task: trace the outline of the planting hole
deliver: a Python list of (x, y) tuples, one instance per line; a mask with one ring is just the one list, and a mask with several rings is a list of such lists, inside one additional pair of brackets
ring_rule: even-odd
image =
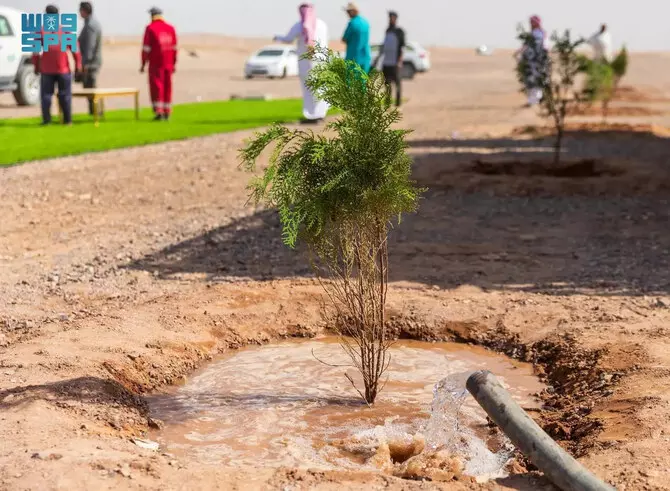
[(315, 357), (334, 365), (345, 364), (349, 361), (334, 337), (316, 340), (287, 342), (268, 346), (245, 348), (223, 356), (193, 376), (187, 383), (168, 394), (150, 397), (151, 416), (163, 420), (167, 425), (153, 436), (172, 454), (191, 454), (203, 462), (236, 466), (248, 466), (370, 469), (413, 474), (417, 459), (436, 459), (435, 455), (452, 455), (461, 460), (465, 474), (481, 478), (500, 476), (511, 454), (509, 443), (503, 435), (487, 426), (484, 412), (465, 391), (465, 380), (473, 370), (488, 369), (501, 379), (523, 408), (538, 407), (533, 395), (544, 387), (532, 373), (532, 367), (482, 349), (451, 343), (399, 342), (392, 347), (388, 381), (373, 407), (364, 404), (343, 374), (348, 372), (361, 387), (360, 377), (354, 369), (332, 367), (317, 361)]
[(541, 176), (561, 178), (586, 178), (608, 176), (617, 176), (623, 174), (623, 170), (616, 168), (607, 166), (599, 161), (591, 159), (576, 161), (564, 162), (557, 165), (550, 162), (525, 162), (515, 161), (489, 162), (478, 160), (471, 166), (470, 171), (479, 174), (495, 176), (511, 176), (530, 177)]

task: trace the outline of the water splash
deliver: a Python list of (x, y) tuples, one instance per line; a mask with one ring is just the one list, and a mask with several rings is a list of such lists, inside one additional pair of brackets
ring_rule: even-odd
[[(485, 415), (481, 409), (473, 405), (474, 400), (470, 397), (466, 388), (467, 379), (474, 372), (469, 371), (449, 375), (437, 383), (433, 390), (433, 398), (430, 417), (424, 428), (427, 447), (431, 451), (445, 450), (462, 458), (465, 463), (465, 474), (484, 480), (507, 475), (504, 468), (514, 454), (514, 447), (507, 437), (495, 428), (490, 428), (484, 424)], [(463, 407), (467, 401), (470, 407), (465, 412)]]
[(430, 418), (424, 429), (427, 439), (427, 446), (434, 451), (443, 448), (450, 449), (454, 443), (454, 438), (458, 435), (460, 430), (459, 417), (462, 405), (468, 394), (465, 384), (472, 371), (449, 375), (437, 383), (433, 389), (433, 399), (431, 405)]

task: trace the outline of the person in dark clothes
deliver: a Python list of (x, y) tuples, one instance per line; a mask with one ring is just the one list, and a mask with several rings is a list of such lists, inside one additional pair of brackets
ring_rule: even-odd
[[(101, 25), (93, 15), (93, 8), (91, 2), (80, 2), (79, 12), (84, 21), (84, 25), (78, 37), (79, 45), (83, 68), (82, 70), (81, 79), (84, 88), (96, 88), (98, 75), (102, 64), (102, 29)], [(93, 115), (94, 110), (93, 97), (89, 98), (89, 114)]]
[(383, 74), (387, 83), (389, 100), (391, 99), (392, 91), (391, 84), (395, 84), (396, 90), (396, 105), (400, 107), (402, 94), (401, 87), (402, 69), (403, 63), (402, 53), (405, 45), (405, 34), (403, 30), (397, 26), (398, 14), (393, 11), (389, 11), (389, 23), (383, 44), (373, 66), (377, 66), (379, 57), (383, 57)]
[[(71, 125), (72, 121), (72, 73), (67, 52), (61, 52), (60, 36), (73, 33), (58, 30), (59, 40), (58, 45), (50, 45), (48, 50), (41, 53), (35, 53), (32, 58), (35, 74), (41, 74), (40, 87), (41, 96), (42, 124), (45, 125), (51, 123), (51, 104), (56, 86), (58, 87), (58, 99), (63, 114), (64, 124)], [(81, 69), (81, 58), (79, 52), (74, 52), (68, 47), (73, 56), (77, 73)], [(44, 11), (48, 14), (58, 14), (58, 7), (49, 4)], [(40, 38), (44, 38), (45, 32), (41, 31)]]

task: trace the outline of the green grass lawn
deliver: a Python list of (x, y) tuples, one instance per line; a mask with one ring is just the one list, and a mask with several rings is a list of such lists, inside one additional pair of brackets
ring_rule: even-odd
[(45, 127), (39, 126), (41, 118), (0, 119), (0, 167), (33, 160), (43, 159), (150, 144), (167, 141), (265, 126), (275, 122), (294, 122), (302, 117), (302, 101), (298, 99), (269, 101), (247, 101), (243, 100), (211, 102), (178, 105), (173, 108), (173, 115), (169, 122), (152, 122), (153, 114), (150, 108), (143, 108), (140, 113), (140, 121), (134, 121), (134, 110), (121, 110), (109, 111), (98, 127), (94, 127), (90, 115), (76, 114), (71, 127), (59, 125), (57, 113), (53, 114), (55, 123)]

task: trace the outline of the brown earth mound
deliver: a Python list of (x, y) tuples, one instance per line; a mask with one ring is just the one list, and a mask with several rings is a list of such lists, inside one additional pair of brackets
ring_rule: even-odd
[(670, 98), (665, 97), (657, 90), (647, 89), (643, 91), (637, 88), (630, 86), (619, 86), (616, 91), (613, 100), (617, 101), (634, 102), (670, 102)]
[[(566, 123), (566, 131), (571, 132), (582, 132), (585, 134), (579, 136), (588, 136), (587, 133), (592, 133), (600, 135), (607, 132), (628, 133), (636, 134), (638, 136), (645, 133), (651, 136), (666, 137), (670, 137), (670, 128), (658, 125), (650, 124), (612, 123), (592, 122), (584, 123)], [(553, 126), (546, 126), (528, 125), (516, 128), (512, 132), (512, 136), (531, 136), (535, 137), (546, 136), (550, 136), (555, 134), (555, 130)]]
[(615, 176), (623, 174), (624, 170), (609, 166), (607, 166), (600, 161), (592, 159), (587, 159), (570, 162), (562, 162), (558, 164), (551, 162), (528, 162), (514, 161), (490, 162), (479, 160), (475, 161), (471, 168), (471, 172), (492, 176), (544, 176), (562, 178), (584, 178), (606, 176)]
[[(613, 117), (638, 117), (655, 116), (664, 115), (663, 111), (658, 110), (645, 107), (633, 106), (623, 106), (619, 107), (610, 107), (607, 112), (608, 116)], [(602, 106), (598, 105), (572, 108), (568, 113), (569, 116), (603, 116)]]

